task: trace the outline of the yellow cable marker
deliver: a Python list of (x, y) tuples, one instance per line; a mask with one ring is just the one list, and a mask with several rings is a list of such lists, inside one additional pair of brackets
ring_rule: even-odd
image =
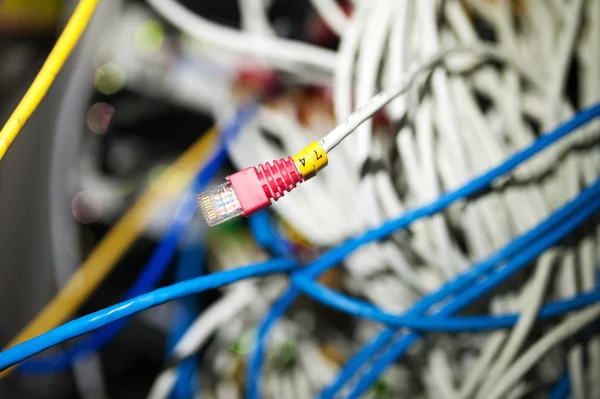
[(307, 180), (313, 177), (328, 164), (328, 159), (327, 154), (318, 142), (313, 142), (293, 157), (295, 163), (304, 180)]
[(36, 109), (48, 91), (65, 62), (80, 38), (96, 8), (99, 0), (81, 0), (75, 10), (65, 28), (35, 79), (17, 107), (8, 120), (0, 132), (0, 161), (4, 157), (10, 146), (32, 114)]
[[(201, 137), (164, 172), (155, 180), (144, 194), (107, 234), (103, 238), (90, 254), (86, 260), (68, 282), (63, 286), (61, 290), (41, 312), (7, 345), (5, 349), (40, 335), (56, 327), (66, 321), (87, 299), (97, 288), (104, 279), (113, 269), (118, 261), (131, 246), (149, 224), (151, 214), (165, 197), (174, 197), (179, 195), (191, 182), (197, 171), (205, 162), (211, 150), (218, 141), (217, 129), (213, 127)], [(7, 376), (13, 369), (12, 367), (0, 372), (0, 379)]]

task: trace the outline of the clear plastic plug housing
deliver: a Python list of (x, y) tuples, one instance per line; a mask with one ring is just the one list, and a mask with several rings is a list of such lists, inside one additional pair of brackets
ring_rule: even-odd
[(216, 225), (238, 216), (242, 213), (242, 207), (232, 185), (229, 181), (211, 189), (205, 191), (197, 196), (198, 202), (207, 225), (212, 226)]

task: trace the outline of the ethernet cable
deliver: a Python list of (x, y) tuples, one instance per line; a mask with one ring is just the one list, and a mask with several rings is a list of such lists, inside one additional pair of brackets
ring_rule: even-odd
[[(571, 220), (573, 216), (570, 212), (577, 210), (587, 202), (592, 201), (598, 194), (597, 190), (600, 189), (600, 184), (596, 183), (579, 196), (576, 201), (564, 207), (526, 234), (514, 240), (504, 248), (483, 261), (470, 268), (464, 273), (435, 292), (424, 297), (403, 317), (387, 314), (385, 322), (390, 323), (393, 319), (396, 323), (395, 327), (406, 327), (418, 330), (425, 326), (413, 323), (409, 319), (424, 313), (430, 308), (453, 294), (460, 293), (464, 297), (469, 291), (477, 293), (470, 298), (476, 298), (488, 290), (472, 285), (486, 275), (488, 287), (496, 285), (503, 279), (507, 277), (507, 273), (514, 273), (517, 269), (512, 264), (517, 267), (523, 267), (511, 260), (511, 265), (506, 265), (492, 277), (488, 276), (500, 261), (508, 259), (522, 252), (531, 251), (532, 242), (550, 231)], [(329, 393), (335, 392), (340, 389), (342, 384), (367, 362), (371, 355), (381, 350), (385, 344), (391, 340), (397, 331), (391, 328), (379, 334), (352, 358), (335, 381), (327, 391)], [(297, 276), (295, 282), (298, 288), (306, 287), (311, 291), (304, 291), (313, 297), (328, 298), (325, 303), (347, 312), (352, 309), (351, 314), (366, 317), (363, 313), (357, 314), (356, 304), (365, 310), (372, 311), (373, 307), (330, 292), (326, 292), (300, 276)], [(466, 321), (457, 330), (464, 330), (478, 326), (476, 321)], [(490, 321), (487, 326), (491, 328), (499, 326)], [(383, 317), (376, 320), (382, 322)]]
[[(586, 309), (578, 311), (553, 328), (546, 334), (523, 353), (515, 361), (506, 371), (495, 385), (489, 395), (484, 397), (490, 399), (500, 399), (510, 389), (512, 385), (538, 361), (553, 347), (579, 331), (587, 325), (597, 320), (600, 316), (600, 303)], [(482, 396), (478, 396), (479, 399), (483, 398)]]
[(203, 311), (176, 344), (160, 374), (156, 377), (147, 399), (161, 399), (168, 398), (176, 382), (175, 367), (199, 351), (204, 344), (211, 338), (218, 329), (230, 323), (244, 311), (252, 306), (256, 306), (262, 299), (266, 299), (265, 303), (280, 293), (282, 289), (283, 281), (273, 281), (271, 285), (264, 286), (260, 291), (258, 286), (251, 282), (240, 282), (234, 285), (220, 298)]
[(99, 0), (84, 0), (80, 1), (59, 38), (40, 71), (13, 113), (0, 131), (0, 162), (5, 155), (12, 143), (35, 110), (45, 96), (70, 54), (82, 35), (98, 4)]
[[(305, 269), (303, 275), (310, 278), (314, 278), (327, 269), (328, 264), (335, 264), (345, 258), (348, 254), (366, 243), (381, 239), (396, 231), (406, 227), (411, 223), (424, 217), (435, 214), (461, 198), (466, 198), (489, 186), (493, 181), (509, 172), (539, 152), (600, 115), (600, 102), (595, 105), (583, 110), (574, 117), (551, 132), (542, 136), (528, 147), (516, 153), (497, 166), (482, 175), (473, 179), (466, 185), (443, 195), (434, 202), (406, 213), (399, 218), (385, 223), (378, 229), (368, 231), (367, 233), (327, 252), (320, 258)], [(257, 399), (260, 395), (260, 373), (262, 366), (262, 359), (266, 337), (271, 327), (290, 305), (300, 292), (292, 286), (276, 303), (259, 327), (256, 342), (256, 349), (247, 365), (247, 381), (256, 381), (252, 384), (247, 383), (247, 396), (251, 399)], [(336, 136), (344, 138), (343, 134)]]
[[(448, 132), (448, 128), (447, 126), (442, 124), (438, 129), (438, 131), (443, 131), (444, 135), (441, 136), (445, 138)], [(512, 115), (516, 116), (512, 119), (518, 119), (519, 111), (514, 111), (514, 113), (511, 109), (511, 115)], [(446, 3), (449, 8), (450, 6), (451, 5), (458, 6), (460, 7), (458, 3), (454, 2), (450, 2)], [(440, 107), (443, 109), (449, 109), (452, 104), (445, 105), (445, 104)], [(465, 131), (465, 136), (470, 138), (472, 135), (469, 131)], [(489, 140), (490, 135), (488, 134), (484, 134), (485, 140)], [(418, 134), (420, 138), (423, 132), (419, 130), (416, 134)], [(579, 179), (577, 177), (569, 179), (572, 181), (575, 181)], [(527, 200), (523, 198), (523, 202), (527, 203)], [(519, 102), (515, 100), (513, 103), (516, 104)], [(441, 166), (440, 167), (443, 171), (444, 167), (445, 166)], [(494, 212), (498, 212), (498, 208), (496, 208)], [(494, 226), (494, 230), (500, 230)], [(477, 202), (479, 206), (479, 203), (484, 201), (477, 201)], [(420, 2), (419, 5), (421, 5), (421, 3), (428, 3), (426, 2)], [(502, 32), (501, 34), (501, 38), (504, 37)], [(464, 108), (461, 102), (461, 109)], [(459, 158), (458, 157), (457, 162), (461, 159)], [(503, 92), (498, 94), (503, 95)], [(462, 100), (463, 97), (458, 97)], [(442, 156), (444, 151), (445, 150), (442, 150)], [(509, 129), (512, 131), (512, 127)], [(444, 172), (440, 174), (444, 175)], [(435, 80), (435, 75), (434, 77), (434, 82)], [(484, 133), (482, 130), (482, 134)], [(422, 22), (421, 25), (423, 25)]]
[[(175, 385), (177, 376), (174, 366), (189, 359), (212, 335), (216, 330), (250, 305), (256, 298), (258, 291), (252, 284), (240, 283), (221, 298), (209, 306), (185, 332), (175, 345), (166, 366), (156, 379), (150, 390), (148, 399), (160, 399), (167, 398)], [(290, 244), (284, 240), (274, 231), (267, 211), (259, 211), (250, 218), (250, 226), (257, 242), (272, 250), (276, 256), (290, 256)]]
[(380, 92), (319, 141), (310, 144), (294, 156), (260, 164), (256, 167), (249, 167), (227, 177), (227, 182), (204, 192), (198, 196), (199, 203), (208, 226), (213, 226), (241, 215), (248, 216), (270, 205), (272, 200), (276, 201), (304, 181), (313, 177), (328, 164), (328, 153), (353, 132), (366, 120), (373, 116), (376, 112), (407, 91), (418, 76), (441, 62), (451, 54), (463, 52), (473, 52), (501, 58), (506, 57), (499, 49), (491, 47), (455, 47), (438, 53), (414, 69), (398, 87)]
[(275, 30), (271, 25), (268, 18), (268, 11), (267, 9), (268, 5), (265, 0), (238, 0), (237, 3), (240, 10), (240, 16), (242, 28), (252, 34), (267, 36), (275, 36)]
[(560, 379), (555, 385), (550, 394), (549, 399), (568, 399), (569, 395), (570, 387), (570, 382), (568, 374), (564, 374)]
[(292, 245), (290, 242), (282, 238), (275, 230), (271, 216), (265, 209), (256, 213), (249, 218), (249, 226), (254, 238), (256, 242), (276, 256), (290, 256), (293, 250)]
[[(354, 183), (358, 181), (358, 170), (354, 179), (353, 164), (339, 158), (347, 148), (342, 145), (336, 149), (336, 158), (343, 162), (331, 162), (318, 179), (312, 179), (310, 189), (303, 187), (285, 201), (278, 201), (273, 209), (291, 224), (314, 245), (325, 248), (334, 245), (351, 236), (370, 227), (364, 218), (360, 217), (364, 207), (360, 200), (355, 194)], [(297, 123), (294, 116), (286, 113), (287, 106), (283, 105), (278, 109), (261, 109), (257, 125), (276, 136), (285, 149), (280, 149), (265, 141), (259, 129), (253, 125), (247, 127), (230, 152), (235, 165), (241, 168), (266, 158), (281, 156), (296, 148), (300, 148), (307, 138), (317, 137), (314, 131), (327, 130), (330, 123), (315, 123), (311, 131)], [(403, 254), (389, 241), (366, 248), (345, 263), (355, 279), (364, 279), (379, 270), (389, 267), (400, 272), (400, 277), (390, 283), (401, 286), (402, 292), (410, 293), (412, 286), (420, 292), (428, 291), (418, 273), (411, 269)], [(370, 286), (378, 283), (372, 280), (359, 286), (362, 293), (378, 301), (373, 295), (377, 294), (380, 299), (390, 304), (398, 291), (380, 284), (371, 290)], [(357, 215), (352, 218), (342, 217), (348, 214)], [(307, 213), (312, 214), (311, 218), (305, 218)], [(317, 226), (313, 221), (323, 221)], [(253, 148), (252, 152), (246, 151), (249, 147)]]
[[(202, 275), (204, 271), (204, 251), (202, 245), (198, 242), (201, 238), (199, 228), (192, 224), (183, 239), (183, 247), (180, 252), (175, 274), (175, 282), (181, 282)], [(200, 311), (198, 304), (195, 297), (185, 297), (177, 302), (172, 317), (171, 331), (167, 340), (167, 351), (166, 356), (168, 357), (177, 343), (193, 323)], [(198, 356), (191, 356), (180, 362), (176, 370), (177, 376), (175, 386), (173, 390), (175, 397), (188, 398), (193, 397), (194, 393), (199, 390), (199, 384), (196, 375), (196, 371), (199, 361)]]
[[(74, 313), (77, 309), (94, 291), (115, 266), (120, 258), (139, 236), (150, 221), (148, 217), (157, 198), (163, 198), (181, 193), (193, 178), (194, 173), (198, 166), (203, 164), (217, 136), (217, 130), (213, 128), (204, 134), (163, 173), (136, 202), (133, 206), (103, 238), (90, 254), (86, 260), (53, 300), (7, 345), (5, 349), (39, 335), (57, 326)], [(0, 378), (5, 377), (12, 369), (0, 371)], [(85, 280), (85, 284), (80, 283)]]
[[(481, 392), (488, 392), (490, 388), (517, 354), (532, 328), (538, 308), (543, 300), (543, 295), (549, 283), (554, 263), (549, 255), (540, 260), (528, 286), (522, 296), (527, 299), (522, 312), (522, 317), (518, 325), (507, 335), (507, 339), (497, 356), (479, 390)], [(579, 25), (583, 2), (573, 2), (565, 11), (566, 15), (564, 32), (562, 32), (555, 53), (550, 54), (552, 68), (549, 75), (550, 84), (546, 98), (546, 113), (541, 120), (543, 128), (553, 125), (560, 114), (559, 107), (564, 82), (566, 78), (566, 67), (570, 62), (570, 53), (572, 52), (577, 34), (575, 27)], [(551, 204), (561, 197), (573, 195), (578, 191), (578, 186), (572, 183), (578, 179), (574, 161), (570, 160), (565, 163), (557, 178), (551, 182), (561, 189), (562, 196), (551, 196), (547, 198)], [(573, 248), (564, 255), (558, 282), (558, 291), (568, 295), (576, 294), (577, 288)], [(567, 361), (573, 389), (577, 397), (585, 390), (582, 370), (583, 366), (582, 349), (581, 345), (576, 345), (568, 352)], [(501, 7), (503, 12), (495, 14), (502, 32), (512, 31), (509, 19), (500, 17), (507, 15), (507, 6), (495, 5)]]
[[(5, 369), (25, 359), (62, 342), (132, 315), (141, 311), (185, 296), (197, 294), (201, 292), (245, 279), (277, 273), (294, 271), (298, 266), (297, 262), (289, 259), (275, 259), (269, 261), (232, 270), (215, 273), (165, 287), (82, 317), (67, 323), (49, 332), (8, 349), (0, 353), (0, 369)], [(289, 295), (284, 295), (285, 303), (290, 299)], [(567, 310), (572, 306), (568, 305)]]
[[(456, 312), (498, 285), (563, 237), (565, 233), (577, 227), (578, 223), (594, 214), (600, 206), (600, 202), (593, 200), (600, 195), (600, 179), (595, 184), (585, 190), (575, 199), (553, 214), (533, 229), (516, 239), (481, 262), (474, 265), (466, 272), (447, 283), (435, 292), (424, 297), (408, 312), (413, 316), (425, 313), (431, 308), (449, 297), (454, 298), (441, 311), (446, 316), (448, 311)], [(311, 281), (309, 273), (297, 273), (292, 276), (292, 281), (297, 288), (331, 307), (368, 319), (399, 327), (405, 327), (407, 317), (396, 316), (387, 312), (380, 311), (373, 306), (321, 286)], [(503, 266), (497, 267), (504, 262)]]
[(159, 399), (168, 398), (170, 393), (175, 385), (177, 380), (177, 373), (173, 366), (188, 358), (189, 355), (197, 352), (202, 345), (211, 337), (218, 328), (228, 322), (245, 308), (256, 298), (257, 292), (252, 285), (240, 283), (240, 285), (234, 288), (204, 310), (192, 325), (188, 328), (183, 336), (176, 344), (164, 369), (155, 380), (148, 395), (148, 399)]
[[(490, 251), (491, 251), (491, 248), (497, 248), (501, 245), (504, 245), (504, 243), (511, 239), (512, 232), (508, 228), (503, 232), (501, 228), (503, 226), (500, 224), (496, 226), (492, 225), (489, 230), (489, 234), (493, 234), (496, 241), (492, 246), (492, 247), (482, 251), (484, 255)], [(542, 115), (544, 112), (535, 111), (538, 113), (533, 113), (532, 108), (527, 108), (527, 106), (522, 110), (518, 109), (514, 109), (514, 107), (509, 108), (509, 111), (502, 111), (504, 115), (510, 115), (514, 114), (515, 117), (510, 119), (523, 119), (517, 117), (522, 113), (535, 120), (538, 120), (538, 115)], [(491, 131), (489, 132), (481, 130), (478, 134), (484, 138), (484, 139), (489, 141), (490, 137), (494, 135), (499, 134), (497, 131)], [(503, 83), (505, 82), (500, 82), (502, 85), (498, 89), (498, 97), (503, 95), (507, 95), (511, 91), (505, 88), (510, 86)], [(467, 139), (467, 144), (469, 144), (469, 140), (472, 140), (473, 133), (467, 129), (464, 129), (464, 136), (466, 141)], [(466, 173), (473, 173), (488, 167), (487, 165), (483, 164), (471, 169), (473, 170)], [(509, 136), (509, 140), (515, 140), (519, 136), (511, 134), (513, 131), (511, 127), (507, 133)], [(438, 131), (443, 131), (445, 135), (441, 135), (442, 137), (446, 137), (446, 131), (447, 127), (442, 124), (438, 126)], [(496, 213), (501, 215), (503, 210), (498, 207), (493, 207), (492, 212)], [(468, 119), (469, 115), (465, 113), (459, 112), (461, 114), (455, 117), (458, 118), (463, 118)], [(484, 159), (486, 156), (480, 156), (479, 158), (486, 162), (491, 162), (495, 163), (498, 162), (498, 158), (492, 161)], [(479, 88), (482, 87), (478, 82), (478, 79), (473, 79), (475, 87)], [(482, 208), (484, 206), (483, 201), (473, 201), (474, 206), (476, 203), (479, 209), (479, 203), (483, 203), (481, 205)], [(447, 2), (446, 5), (448, 8), (453, 5), (459, 4), (455, 2)], [(520, 96), (519, 98), (515, 98), (513, 102), (515, 105), (520, 104)], [(504, 42), (505, 38), (503, 30), (501, 33), (502, 36), (498, 39)], [(551, 39), (549, 40), (545, 40), (545, 43), (549, 41), (552, 49), (553, 44), (553, 40)], [(539, 97), (536, 93), (536, 98), (541, 98), (544, 91), (540, 91)], [(508, 236), (503, 237), (496, 232), (501, 232), (508, 235)], [(458, 182), (462, 181), (467, 177), (458, 178)], [(475, 76), (479, 74), (479, 70), (473, 72)], [(399, 213), (392, 213), (387, 217), (391, 217)], [(520, 53), (515, 52), (514, 55), (515, 59)], [(494, 105), (498, 104), (502, 107), (501, 103), (496, 103), (497, 99), (495, 99)], [(513, 151), (513, 148), (507, 148), (509, 153)], [(524, 195), (522, 201), (524, 202), (528, 201)], [(447, 106), (444, 102), (443, 104), (439, 105), (444, 108)], [(451, 187), (456, 183), (449, 183), (448, 185)], [(499, 157), (503, 158), (504, 156), (501, 152)], [(463, 40), (463, 42), (474, 42), (467, 40)], [(552, 165), (555, 163), (551, 162), (546, 165)], [(546, 38), (551, 38), (551, 36), (547, 34)], [(533, 51), (529, 51), (529, 54), (533, 54)], [(532, 95), (526, 93), (526, 97)], [(492, 196), (486, 196), (486, 200)], [(443, 152), (448, 150), (442, 149), (441, 151)], [(394, 42), (394, 46), (389, 47), (396, 47), (396, 44)], [(509, 68), (502, 68), (503, 71)], [(414, 133), (419, 134), (420, 130)], [(489, 91), (484, 92), (489, 95)], [(471, 203), (466, 206), (471, 207)], [(456, 75), (452, 78), (457, 79)], [(399, 117), (393, 120), (401, 119)], [(496, 194), (497, 199), (500, 196)], [(507, 63), (503, 60), (503, 64)], [(525, 144), (517, 144), (521, 146)], [(468, 77), (472, 76), (469, 73)], [(461, 75), (458, 78), (462, 79)], [(455, 163), (450, 163), (451, 166)], [(535, 64), (528, 64), (531, 65), (537, 65)], [(443, 36), (441, 39), (445, 39)], [(507, 46), (510, 43), (506, 43)], [(527, 59), (531, 60), (531, 57)], [(544, 59), (542, 56), (540, 59)], [(485, 68), (481, 68), (482, 71)], [(346, 97), (350, 99), (350, 96)], [(481, 150), (479, 154), (482, 154)], [(479, 160), (475, 161), (479, 163)], [(440, 168), (444, 168), (441, 165)], [(596, 96), (594, 99), (598, 98)], [(577, 178), (573, 180), (578, 180)], [(340, 115), (344, 116), (345, 114)], [(284, 212), (283, 210), (280, 212)], [(491, 219), (492, 221), (495, 219)]]
[(289, 272), (297, 267), (297, 262), (289, 259), (273, 259), (268, 261), (234, 269), (210, 274), (155, 290), (151, 292), (92, 313), (69, 322), (36, 337), (7, 349), (0, 353), (0, 370), (5, 370), (11, 366), (62, 342), (71, 339), (145, 310), (185, 296), (193, 295), (242, 280), (279, 273)]
[(334, 0), (311, 0), (312, 5), (333, 32), (340, 36), (343, 34), (347, 22), (347, 18), (341, 6)]
[[(216, 152), (209, 162), (201, 168), (190, 187), (183, 196), (174, 214), (172, 222), (146, 266), (131, 288), (127, 291), (126, 300), (147, 292), (156, 286), (166, 271), (170, 261), (177, 248), (177, 244), (191, 222), (197, 210), (195, 194), (209, 184), (217, 173), (226, 159), (227, 149), (227, 144), (235, 138), (241, 127), (253, 117), (257, 108), (256, 103), (241, 108), (229, 125), (224, 127), (221, 140)], [(46, 358), (32, 359), (20, 366), (20, 371), (34, 373), (47, 373), (69, 368), (73, 362), (101, 348), (125, 325), (126, 321), (120, 321), (94, 333), (83, 341), (64, 352)]]
[(215, 45), (239, 54), (249, 55), (267, 60), (272, 66), (297, 72), (298, 66), (316, 68), (325, 72), (332, 72), (335, 62), (335, 53), (326, 49), (299, 42), (273, 37), (255, 34), (246, 34), (211, 22), (192, 12), (173, 0), (147, 0), (148, 4), (160, 15), (179, 29), (200, 41)]
[(205, 289), (213, 288), (229, 282), (237, 281), (242, 278), (278, 271), (291, 271), (296, 267), (296, 263), (289, 260), (276, 260), (259, 265), (220, 273), (194, 279), (184, 283), (180, 283), (164, 289), (160, 289), (150, 294), (143, 295), (135, 300), (130, 300), (76, 320), (58, 328), (49, 333), (3, 352), (0, 356), (0, 367), (7, 367), (13, 364), (15, 357), (21, 358), (26, 357), (43, 350), (57, 343), (116, 320), (120, 318), (129, 316), (138, 311), (184, 295), (191, 295)]
[[(568, 206), (577, 209), (577, 213), (561, 224), (537, 242), (520, 252), (499, 271), (486, 278), (478, 284), (456, 295), (452, 301), (436, 312), (431, 321), (448, 316), (455, 313), (486, 293), (525, 266), (541, 253), (566, 235), (596, 212), (600, 206), (598, 202), (582, 206), (579, 201), (592, 198), (598, 195), (595, 191), (588, 191)], [(418, 339), (418, 334), (408, 333), (396, 341), (374, 364), (370, 371), (363, 375), (353, 392), (358, 397), (374, 380), (389, 363), (395, 360)], [(392, 318), (396, 321), (416, 316), (429, 306), (428, 302), (434, 302), (426, 300), (418, 304), (403, 318), (386, 313), (382, 312), (368, 305), (365, 306), (352, 299), (350, 302), (353, 306), (352, 314), (370, 318), (381, 322), (385, 321), (389, 324)], [(490, 328), (499, 326), (490, 320), (483, 327), (476, 321), (472, 319), (466, 323), (462, 323), (462, 331), (478, 327)], [(360, 351), (360, 358), (364, 361), (368, 360), (370, 356), (381, 349), (383, 345), (374, 345), (366, 352)], [(435, 293), (432, 297), (444, 297), (437, 294), (445, 291), (460, 280), (456, 280)], [(409, 322), (395, 324), (395, 327), (418, 327)], [(396, 331), (392, 329), (381, 334), (389, 338)], [(486, 273), (479, 274), (480, 269), (476, 266), (473, 274), (477, 273), (480, 280)], [(324, 298), (322, 294), (312, 291), (310, 296)], [(325, 303), (332, 305), (332, 298), (327, 298)], [(333, 305), (340, 310), (341, 301)], [(382, 344), (382, 338), (378, 336), (375, 340)], [(342, 375), (354, 374), (349, 371), (345, 371)], [(600, 188), (600, 182), (597, 182), (596, 190)], [(335, 386), (339, 387), (337, 380)], [(343, 306), (347, 312), (347, 306)], [(358, 363), (358, 358), (357, 360), (353, 364)]]

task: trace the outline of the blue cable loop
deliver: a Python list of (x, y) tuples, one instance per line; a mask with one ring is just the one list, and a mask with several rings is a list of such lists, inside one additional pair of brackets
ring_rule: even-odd
[[(390, 325), (396, 327), (406, 327), (422, 329), (429, 329), (426, 324), (420, 324), (415, 318), (428, 310), (431, 306), (444, 300), (451, 295), (455, 295), (443, 309), (435, 313), (435, 315), (459, 311), (497, 286), (576, 228), (600, 209), (600, 178), (591, 186), (585, 189), (576, 199), (572, 200), (528, 232), (518, 237), (483, 261), (471, 267), (469, 271), (460, 275), (420, 301), (404, 316), (382, 311), (373, 305), (337, 292), (316, 283), (304, 276), (302, 270), (292, 274), (292, 280), (295, 286), (303, 292), (331, 307), (353, 315)], [(424, 320), (438, 319), (433, 317)], [(496, 268), (495, 273), (490, 274)]]
[[(302, 271), (303, 276), (314, 278), (329, 268), (340, 262), (350, 253), (367, 243), (379, 240), (398, 230), (403, 229), (416, 220), (435, 214), (443, 210), (456, 201), (473, 195), (489, 186), (493, 181), (509, 172), (536, 154), (590, 121), (600, 114), (600, 101), (592, 106), (577, 113), (573, 118), (547, 134), (543, 135), (528, 147), (515, 153), (501, 164), (476, 178), (462, 187), (442, 195), (435, 201), (419, 208), (407, 212), (402, 216), (383, 225), (328, 251)], [(291, 287), (282, 295), (282, 301), (276, 303), (267, 316), (260, 324), (256, 340), (256, 349), (247, 365), (247, 380), (246, 395), (248, 399), (258, 399), (260, 395), (260, 377), (263, 361), (264, 343), (272, 325), (280, 318), (299, 293), (295, 287)]]
[[(199, 172), (192, 183), (190, 188), (185, 192), (175, 212), (172, 222), (152, 256), (140, 275), (126, 294), (125, 298), (130, 299), (147, 292), (154, 288), (164, 275), (175, 252), (180, 238), (187, 228), (197, 211), (196, 194), (211, 182), (227, 158), (227, 144), (236, 137), (242, 126), (248, 122), (255, 114), (258, 108), (258, 104), (254, 103), (241, 109), (230, 123), (223, 128), (218, 150), (210, 161)], [(50, 373), (69, 369), (75, 361), (82, 359), (97, 351), (110, 341), (129, 320), (121, 320), (96, 332), (95, 332), (78, 343), (62, 352), (49, 356), (31, 359), (18, 366), (20, 372), (32, 374)]]
[(108, 307), (68, 322), (48, 332), (0, 352), (0, 371), (12, 366), (32, 356), (60, 343), (100, 328), (150, 308), (187, 296), (197, 294), (245, 279), (292, 271), (299, 265), (291, 259), (273, 259), (268, 261), (234, 269), (210, 274), (158, 289), (153, 291)]
[[(596, 201), (594, 205), (586, 208), (549, 234), (540, 241), (518, 255), (508, 263), (505, 269), (491, 276), (456, 298), (433, 316), (431, 318), (442, 319), (459, 311), (479, 297), (483, 295), (520, 269), (526, 266), (534, 259), (545, 250), (558, 242), (580, 225), (600, 208), (600, 202)], [(410, 332), (402, 336), (393, 343), (361, 378), (348, 398), (359, 398), (372, 384), (384, 370), (407, 351), (412, 344), (419, 340), (420, 334)]]
[[(457, 318), (445, 321), (440, 325), (436, 317), (417, 318), (432, 306), (453, 294), (460, 293), (452, 304), (456, 310), (466, 306), (501, 282), (526, 264), (549, 246), (551, 236), (548, 231), (566, 221), (574, 221), (573, 212), (589, 209), (584, 206), (588, 202), (592, 201), (600, 196), (600, 181), (586, 189), (574, 200), (564, 206), (527, 233), (518, 237), (483, 261), (478, 263), (452, 281), (445, 284), (438, 290), (424, 297), (404, 315), (400, 316), (381, 311), (370, 304), (336, 293), (301, 277), (301, 271), (293, 275), (294, 285), (312, 297), (317, 298), (325, 304), (356, 316), (371, 318), (376, 315), (376, 320), (395, 327), (407, 327), (413, 329), (422, 330), (447, 328), (445, 331), (477, 331), (508, 327), (516, 321), (518, 315), (493, 316), (482, 318)], [(342, 387), (346, 381), (368, 362), (372, 355), (381, 350), (395, 335), (395, 328), (388, 328), (357, 353), (343, 368), (334, 381), (322, 394), (323, 398), (330, 397)], [(598, 299), (599, 290), (590, 294), (570, 300), (569, 305), (588, 305)], [(550, 304), (547, 309), (539, 315), (544, 318), (556, 316), (556, 310), (563, 311), (560, 305)], [(545, 243), (536, 247), (532, 246), (532, 241), (546, 234)], [(506, 263), (495, 275), (488, 276), (498, 264)], [(524, 260), (517, 262), (513, 259), (507, 262), (516, 253)], [(478, 280), (488, 277), (484, 282), (474, 285)], [(600, 205), (596, 199), (596, 210)]]

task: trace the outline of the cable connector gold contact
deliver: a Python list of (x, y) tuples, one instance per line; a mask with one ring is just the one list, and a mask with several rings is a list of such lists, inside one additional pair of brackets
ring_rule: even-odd
[(207, 224), (211, 226), (224, 222), (237, 216), (242, 213), (242, 208), (235, 191), (229, 181), (197, 195), (197, 200)]

